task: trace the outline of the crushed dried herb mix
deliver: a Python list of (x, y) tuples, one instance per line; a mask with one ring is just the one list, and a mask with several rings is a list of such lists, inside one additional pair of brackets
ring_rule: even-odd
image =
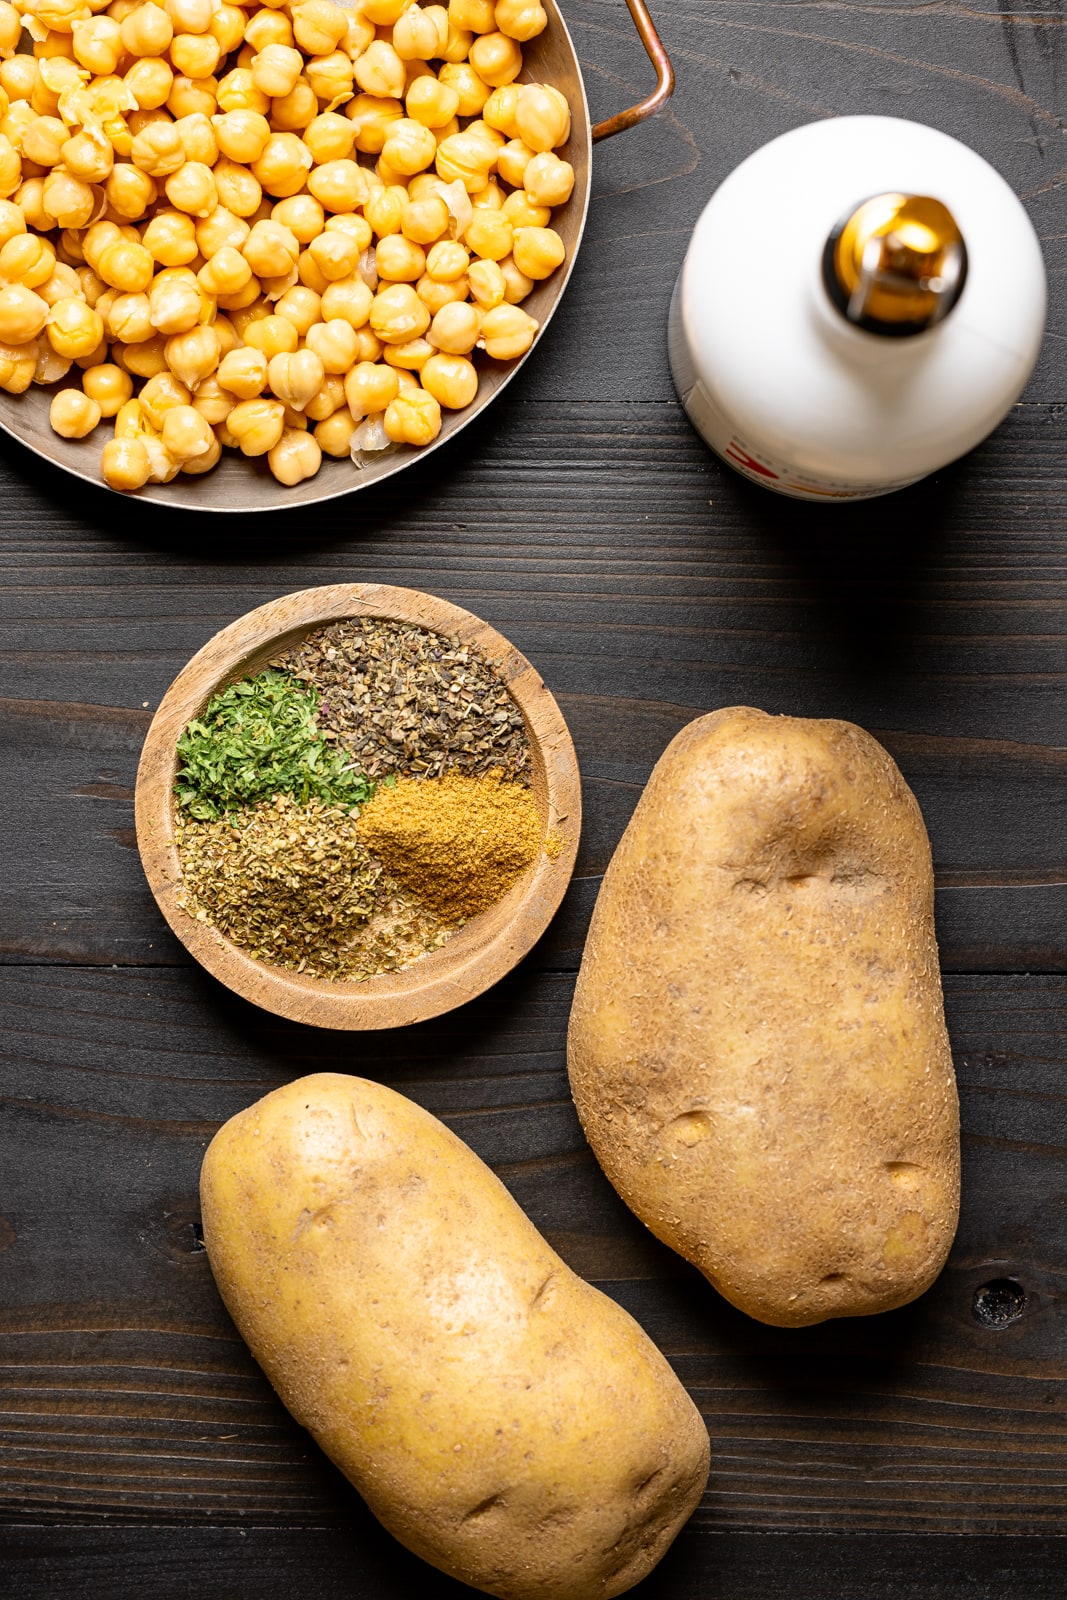
[(311, 976), (357, 980), (401, 968), (444, 943), (454, 930), (501, 899), (544, 847), (554, 860), (560, 841), (543, 841), (540, 818), (529, 784), (529, 745), (523, 717), (497, 669), (478, 647), (407, 624), (364, 616), (313, 633), (265, 671), (222, 690), (179, 740), (177, 839), (188, 913), (210, 924), (256, 958)]
[(341, 809), (313, 801), (303, 806), (281, 793), (272, 800), (213, 821), (190, 820), (179, 823), (177, 834), (189, 914), (212, 925), (253, 957), (315, 977), (362, 978), (401, 968), (444, 941), (451, 930), (389, 877), (358, 837), (355, 820)]
[(453, 768), (476, 776), (497, 769), (523, 782), (529, 782), (529, 744), (522, 714), (495, 666), (477, 646), (412, 625), (381, 618), (361, 617), (340, 622), (313, 634), (273, 663), (297, 679), (313, 685), (320, 693), (319, 722), (325, 737), (349, 749), (360, 771), (372, 780), (392, 772), (400, 776), (431, 777)]

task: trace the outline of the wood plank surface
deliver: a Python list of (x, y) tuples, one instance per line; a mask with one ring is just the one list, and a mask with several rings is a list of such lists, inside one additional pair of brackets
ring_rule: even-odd
[[(707, 1416), (715, 1461), (705, 1503), (640, 1595), (685, 1600), (1060, 1600), (1067, 1532), (1067, 982), (1065, 796), (1067, 756), (1067, 453), (1064, 18), (1055, 5), (978, 7), (947, 0), (656, 0), (679, 87), (664, 115), (596, 149), (593, 204), (576, 274), (542, 345), (501, 402), (452, 446), (382, 486), (299, 517), (199, 519), (164, 513), (59, 478), (22, 448), (0, 438), (0, 1552), (0, 1593), (15, 1600), (83, 1599), (380, 1600), (470, 1593), (425, 1568), (390, 1539), (281, 1408), (221, 1309), (198, 1237), (197, 1172), (218, 1123), (276, 1084), (322, 1067), (380, 1077), (442, 1117), (493, 1167), (567, 1261), (631, 1310), (663, 1348)], [(964, 1132), (964, 1212), (949, 1267), (923, 1300), (892, 1315), (786, 1333), (745, 1320), (631, 1218), (584, 1146), (566, 1087), (563, 1042), (573, 980), (599, 879), (658, 754), (690, 717), (726, 703), (856, 720), (886, 742), (920, 799), (934, 845), (939, 933)], [(190, 963), (157, 914), (141, 875), (132, 832), (132, 778), (149, 716), (180, 666), (216, 629), (263, 600), (313, 584), (365, 578), (426, 589), (481, 614), (530, 657), (562, 704), (583, 764), (586, 825), (575, 883), (554, 926), (515, 975), (463, 1011), (422, 1027), (360, 1039), (291, 1026), (234, 999)], [(925, 121), (963, 139), (1003, 172), (1042, 236), (1052, 289), (1048, 335), (1036, 375), (1004, 425), (974, 454), (906, 493), (852, 507), (810, 507), (769, 497), (721, 468), (688, 427), (671, 388), (663, 338), (669, 297), (692, 225), (719, 180), (765, 140), (815, 117), (873, 111)], [(595, 118), (641, 97), (651, 73), (620, 0), (567, 0)]]

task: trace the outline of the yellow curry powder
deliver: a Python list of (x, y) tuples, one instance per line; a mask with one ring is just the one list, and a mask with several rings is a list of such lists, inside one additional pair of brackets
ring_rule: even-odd
[(531, 790), (496, 769), (476, 777), (451, 770), (436, 779), (399, 778), (394, 786), (380, 785), (373, 799), (363, 808), (356, 827), (363, 844), (377, 855), (388, 873), (443, 921), (459, 925), (496, 904), (538, 855), (543, 843), (542, 825)]

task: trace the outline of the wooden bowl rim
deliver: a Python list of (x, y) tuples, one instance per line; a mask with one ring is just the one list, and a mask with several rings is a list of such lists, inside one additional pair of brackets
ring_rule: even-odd
[[(409, 1024), (444, 1013), (482, 993), (512, 969), (540, 938), (561, 902), (574, 870), (581, 824), (580, 776), (573, 742), (558, 705), (529, 661), (499, 632), (467, 610), (418, 590), (370, 583), (350, 583), (301, 590), (257, 607), (218, 632), (193, 656), (168, 689), (153, 718), (141, 754), (135, 789), (136, 836), (143, 868), (159, 908), (180, 942), (214, 977), (243, 998), (288, 1019), (334, 1029), (376, 1029)], [(532, 787), (547, 835), (555, 831), (563, 846), (554, 861), (545, 852), (497, 904), (455, 933), (443, 947), (422, 957), (412, 967), (358, 983), (304, 977), (253, 959), (212, 927), (193, 918), (177, 903), (183, 880), (174, 835), (174, 786), (177, 767), (176, 743), (190, 719), (200, 713), (215, 690), (259, 669), (297, 639), (328, 624), (362, 615), (410, 623), (479, 645), (493, 662), (524, 716), (532, 753)]]

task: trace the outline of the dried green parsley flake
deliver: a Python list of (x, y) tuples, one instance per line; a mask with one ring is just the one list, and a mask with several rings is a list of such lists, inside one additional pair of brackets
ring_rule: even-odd
[(189, 915), (211, 925), (254, 958), (313, 977), (362, 980), (380, 972), (395, 971), (445, 942), (452, 929), (401, 889), (359, 839), (354, 818), (345, 809), (311, 801), (303, 806), (281, 793), (272, 800), (209, 822), (179, 816), (175, 834), (184, 878), (183, 903)]
[(358, 769), (351, 755), (324, 739), (317, 718), (320, 696), (315, 686), (299, 682), (287, 672), (270, 669), (232, 684), (211, 698), (201, 717), (191, 720), (177, 744), (178, 768), (176, 790), (180, 808), (197, 820), (210, 821), (283, 792), (303, 802), (312, 799), (356, 807), (370, 797), (375, 787)]

